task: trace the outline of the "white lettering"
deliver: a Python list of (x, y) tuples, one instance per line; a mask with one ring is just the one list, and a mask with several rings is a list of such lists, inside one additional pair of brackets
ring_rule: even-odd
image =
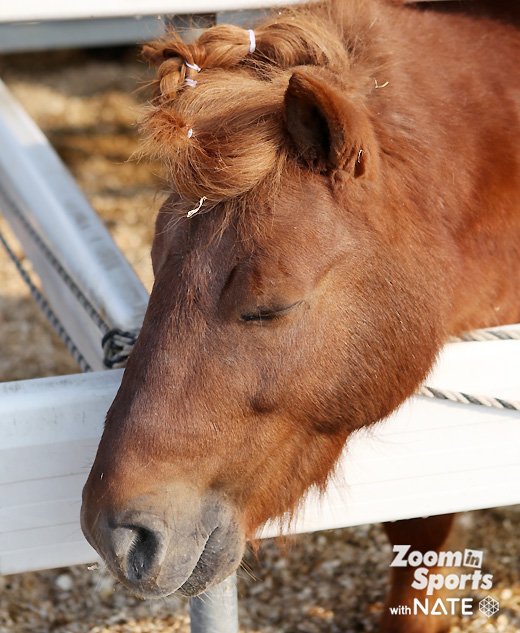
[(460, 583), (460, 579), (458, 575), (454, 574), (450, 574), (445, 577), (445, 579), (444, 583), (446, 588), (451, 591), (459, 588)]
[(431, 615), (448, 615), (448, 612), (441, 598), (437, 599), (432, 608), (430, 612)]
[(473, 615), (473, 599), (471, 598), (463, 598), (461, 601), (461, 615), (464, 616), (468, 616)]
[(408, 564), (413, 567), (418, 567), (422, 562), (422, 553), (418, 551), (413, 551), (408, 557)]
[(436, 591), (440, 590), (444, 584), (444, 576), (441, 574), (430, 574), (428, 581), (427, 595), (432, 595)]
[(461, 602), (461, 598), (446, 598), (446, 602), (450, 605), (450, 615), (457, 615), (457, 605)]
[(425, 553), (423, 557), (423, 561), (425, 566), (432, 567), (437, 565), (438, 556), (437, 552), (433, 551), (429, 551)]
[(461, 552), (456, 552), (448, 551), (446, 552), (440, 552), (438, 559), (438, 566), (443, 567), (461, 567), (463, 559)]
[(423, 567), (415, 570), (414, 575), (414, 580), (411, 584), (412, 589), (421, 590), (426, 588), (428, 584), (428, 574), (429, 570)]
[(491, 574), (485, 574), (482, 579), (482, 583), (479, 587), (484, 590), (488, 590), (492, 589), (493, 583), (493, 575)]
[(407, 561), (405, 557), (411, 546), (409, 545), (394, 545), (392, 551), (397, 553), (396, 555), (390, 564), (390, 567), (407, 567)]
[(426, 598), (424, 603), (419, 600), (420, 599), (414, 598), (413, 609), (414, 607), (414, 615), (417, 615), (419, 609), (425, 615), (429, 615), (429, 600), (430, 599)]
[(473, 574), (462, 574), (460, 578), (460, 582), (459, 587), (461, 589), (466, 589), (467, 584), (468, 582), (473, 580)]

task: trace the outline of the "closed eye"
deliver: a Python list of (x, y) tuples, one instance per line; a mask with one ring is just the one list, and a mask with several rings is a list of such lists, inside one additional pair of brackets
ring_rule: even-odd
[(287, 306), (279, 308), (265, 307), (259, 306), (253, 311), (241, 314), (240, 319), (246, 322), (253, 322), (272, 321), (282, 317), (289, 313), (293, 309), (301, 304), (301, 300)]

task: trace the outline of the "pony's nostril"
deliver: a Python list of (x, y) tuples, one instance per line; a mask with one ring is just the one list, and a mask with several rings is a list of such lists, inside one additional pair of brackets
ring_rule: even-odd
[(157, 575), (165, 552), (165, 544), (167, 540), (167, 531), (162, 521), (151, 515), (134, 511), (133, 516), (117, 517), (107, 520), (107, 529), (102, 532), (100, 542), (105, 555), (112, 561), (119, 576), (132, 583), (148, 581)]
[(127, 566), (127, 575), (129, 580), (134, 581), (139, 581), (148, 576), (156, 561), (159, 548), (159, 540), (156, 534), (151, 530), (141, 527), (131, 527), (135, 534), (128, 553)]

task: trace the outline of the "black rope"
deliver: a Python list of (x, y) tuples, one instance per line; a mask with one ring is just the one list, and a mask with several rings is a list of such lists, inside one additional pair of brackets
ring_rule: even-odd
[(111, 369), (124, 367), (137, 339), (138, 331), (124, 331), (115, 327), (104, 335), (101, 342), (104, 353), (104, 358), (103, 360), (105, 367)]
[[(14, 201), (0, 183), (0, 196), (11, 212), (22, 225), (29, 236), (87, 313), (104, 335), (101, 342), (104, 354), (103, 363), (108, 369), (124, 367), (137, 338), (138, 331), (124, 331), (117, 328), (110, 329), (109, 325), (71, 277), (54, 254), (28, 221)], [(91, 367), (73, 341), (60, 320), (42, 293), (34, 283), (29, 272), (25, 268), (8, 243), (4, 236), (0, 233), (0, 240), (5, 249), (36, 302), (51, 325), (66, 346), (68, 351), (83, 371), (92, 371)]]
[(28, 287), (31, 294), (42, 312), (64, 344), (72, 357), (78, 364), (81, 370), (85, 372), (93, 370), (88, 362), (73, 341), (60, 320), (55, 313), (44, 296), (34, 283), (30, 275), (12, 249), (0, 230), (0, 240), (9, 257), (14, 264), (21, 277)]
[(42, 252), (45, 257), (62, 279), (66, 285), (103, 334), (109, 331), (110, 327), (95, 307), (82, 291), (65, 269), (61, 263), (29, 222), (5, 189), (2, 186), (0, 181), (0, 196), (10, 211), (22, 225), (34, 243)]

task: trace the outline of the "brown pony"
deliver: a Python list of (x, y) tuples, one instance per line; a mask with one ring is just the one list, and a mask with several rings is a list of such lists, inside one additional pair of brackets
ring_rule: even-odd
[[(214, 26), (189, 46), (172, 35), (145, 48), (145, 56), (158, 66), (156, 94), (144, 122), (145, 150), (164, 161), (172, 192), (158, 216), (152, 253), (155, 281), (143, 327), (113, 405), (84, 494), (82, 522), (85, 535), (122, 582), (141, 596), (163, 596), (178, 590), (191, 596), (222, 580), (239, 565), (245, 544), (265, 521), (292, 513), (310, 486), (323, 490), (350, 433), (387, 416), (419, 387), (448, 336), (472, 328), (520, 320), (520, 98), (518, 68), (520, 37), (513, 27), (487, 19), (416, 10), (388, 0), (337, 0), (277, 13), (251, 32), (232, 26)], [(386, 527), (391, 540), (423, 549), (440, 549), (448, 534), (452, 516), (399, 522)], [(439, 631), (439, 618), (386, 617), (383, 631)], [(403, 570), (394, 575), (391, 602), (401, 604), (411, 600), (410, 580)]]

